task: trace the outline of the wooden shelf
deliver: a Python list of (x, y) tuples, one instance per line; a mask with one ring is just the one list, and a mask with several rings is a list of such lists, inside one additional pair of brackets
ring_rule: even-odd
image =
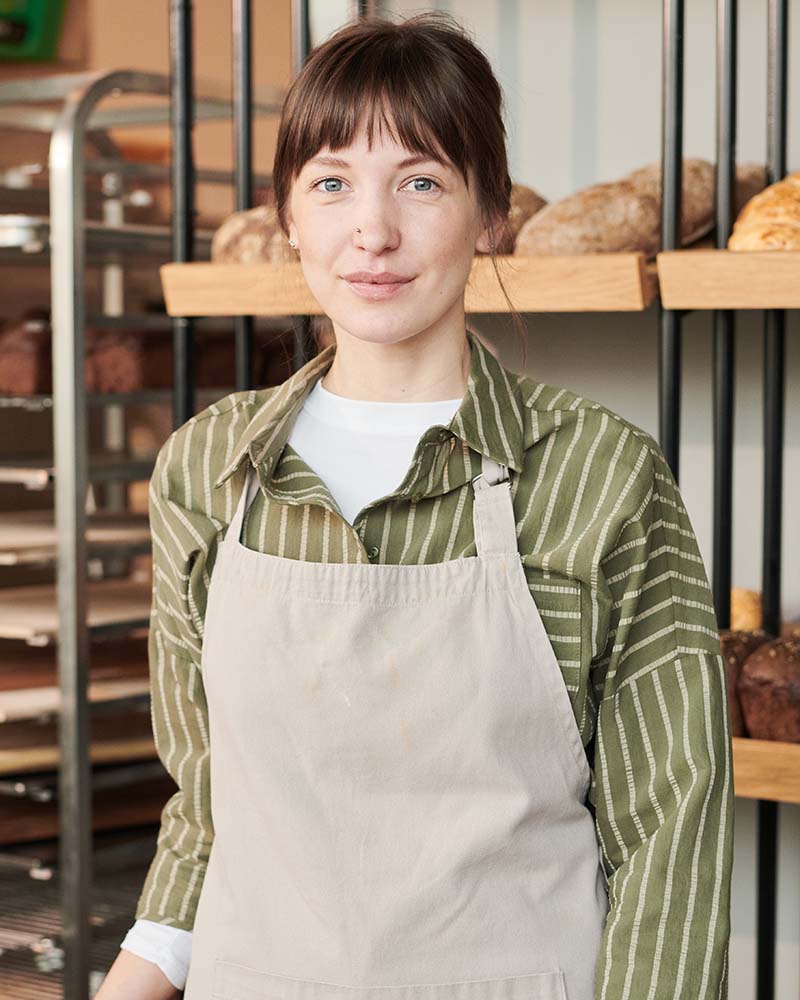
[[(91, 638), (100, 638), (147, 628), (152, 597), (151, 583), (124, 579), (108, 579), (87, 582), (88, 598), (87, 620)], [(56, 584), (34, 584), (24, 586), (0, 588), (0, 639), (22, 640), (33, 646), (48, 646), (56, 641), (59, 629)]]
[(661, 301), (665, 309), (800, 309), (800, 251), (737, 251), (702, 249), (659, 252), (656, 259)]
[[(56, 557), (56, 533), (53, 510), (38, 510), (4, 511), (0, 514), (0, 566), (17, 565), (31, 563), (52, 562)], [(150, 551), (149, 517), (145, 512), (120, 512), (101, 510), (87, 515), (86, 541), (89, 553), (95, 555), (111, 549), (119, 553), (136, 554)]]
[(743, 737), (732, 737), (735, 793), (737, 797), (792, 803), (800, 803), (800, 743), (794, 743), (760, 740)]
[[(94, 764), (123, 763), (154, 759), (156, 755), (149, 705), (136, 708), (121, 709), (117, 712), (92, 715), (89, 726), (90, 732), (89, 759)], [(58, 769), (60, 762), (60, 750), (57, 718), (41, 723), (24, 720), (7, 722), (0, 726), (0, 774), (7, 775)]]
[[(92, 795), (91, 827), (93, 831), (107, 830), (158, 823), (164, 805), (176, 789), (175, 782), (166, 774), (163, 779), (152, 779), (132, 785), (101, 790)], [(3, 811), (0, 817), (0, 844), (13, 845), (59, 836), (59, 802), (37, 802), (21, 799), (17, 801), (9, 800), (3, 803)]]
[[(519, 257), (511, 255), (497, 257), (498, 270), (512, 303), (521, 312), (608, 312), (645, 310), (656, 294), (656, 285), (642, 253), (597, 253), (566, 256)], [(322, 311), (306, 284), (300, 263), (295, 261), (283, 264), (227, 265), (203, 262), (165, 264), (159, 267), (168, 315), (175, 316), (227, 316), (242, 315), (265, 316), (321, 315)], [(476, 256), (474, 260), (464, 301), (467, 312), (510, 312), (489, 256)]]

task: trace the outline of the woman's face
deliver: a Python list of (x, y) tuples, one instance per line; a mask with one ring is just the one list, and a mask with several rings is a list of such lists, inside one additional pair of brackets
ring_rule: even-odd
[[(286, 214), (290, 238), (297, 243), (306, 283), (337, 331), (371, 343), (395, 343), (422, 333), (442, 332), (453, 327), (464, 330), (463, 296), (476, 248), (487, 253), (489, 234), (481, 225), (472, 172), (468, 190), (459, 171), (450, 164), (416, 156), (377, 129), (373, 136), (373, 148), (369, 150), (363, 125), (352, 144), (333, 153), (325, 147), (306, 163), (292, 187)], [(358, 272), (370, 272), (361, 279), (390, 272), (403, 280), (380, 284), (358, 280)]]

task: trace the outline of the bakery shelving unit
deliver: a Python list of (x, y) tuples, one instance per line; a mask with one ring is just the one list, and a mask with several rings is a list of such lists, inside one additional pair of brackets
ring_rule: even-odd
[[(55, 582), (0, 588), (0, 798), (25, 800), (12, 818), (7, 810), (0, 825), (1, 869), (26, 866), (39, 884), (14, 893), (15, 911), (0, 905), (3, 982), (13, 984), (14, 996), (88, 998), (91, 937), (90, 907), (91, 880), (126, 856), (152, 857), (154, 844), (117, 843), (104, 855), (92, 851), (92, 831), (155, 823), (174, 785), (156, 757), (150, 722), (146, 639), (151, 597), (149, 581), (126, 577), (127, 557), (150, 550), (147, 517), (125, 509), (124, 483), (149, 479), (154, 456), (131, 453), (126, 449), (124, 411), (128, 405), (173, 400), (173, 390), (89, 394), (84, 379), (86, 323), (117, 329), (171, 331), (175, 323), (165, 315), (125, 312), (124, 269), (132, 262), (153, 267), (170, 256), (174, 244), (171, 226), (127, 224), (123, 219), (122, 178), (168, 178), (167, 167), (125, 160), (108, 129), (170, 123), (170, 77), (160, 74), (116, 70), (55, 75), (0, 84), (0, 126), (49, 134), (49, 163), (26, 168), (47, 175), (47, 188), (34, 192), (0, 183), (0, 202), (13, 213), (0, 215), (0, 262), (49, 268), (52, 344), (52, 393), (0, 397), (0, 408), (53, 413), (53, 454), (0, 459), (0, 481), (33, 490), (55, 489), (55, 520), (49, 511), (11, 511), (0, 516), (0, 565), (55, 569)], [(8, 848), (18, 841), (58, 836), (59, 908), (32, 934), (19, 925), (30, 892), (42, 892), (57, 857), (41, 862)], [(232, 106), (227, 88), (203, 82), (193, 109), (194, 120), (230, 118)], [(18, 960), (20, 949), (45, 954), (40, 969), (63, 970), (63, 982), (28, 982)], [(102, 268), (102, 312), (86, 314), (85, 289), (87, 267)], [(87, 407), (102, 409), (105, 450), (89, 456)], [(250, 114), (277, 114), (284, 96), (277, 88), (263, 88), (251, 103)], [(87, 488), (98, 481), (108, 485), (108, 509), (86, 511)], [(196, 232), (193, 251), (201, 258), (209, 256), (211, 231)], [(231, 184), (232, 176), (225, 171), (197, 171), (197, 180)], [(87, 176), (100, 173), (104, 183), (104, 198), (86, 190)], [(20, 741), (20, 724), (40, 722), (33, 739)], [(114, 936), (109, 965), (125, 927), (110, 927)], [(88, 218), (86, 209), (100, 205), (103, 219)], [(37, 200), (36, 213), (24, 214), (21, 207)], [(229, 390), (203, 390), (209, 401)]]
[[(659, 332), (659, 442), (675, 476), (679, 480), (682, 318), (689, 309), (712, 311), (714, 354), (714, 514), (713, 589), (719, 628), (729, 628), (731, 579), (734, 346), (735, 309), (765, 310), (764, 398), (765, 412), (764, 450), (765, 456), (762, 585), (765, 629), (772, 637), (780, 635), (781, 522), (784, 398), (784, 310), (800, 306), (800, 252), (730, 252), (725, 248), (733, 226), (736, 104), (736, 4), (726, 0), (717, 5), (716, 180), (714, 248), (680, 249), (683, 138), (684, 0), (663, 0), (662, 160), (661, 251), (651, 264), (640, 254), (601, 254), (576, 257), (501, 258), (498, 263), (510, 297), (520, 311), (547, 312), (638, 311), (657, 300)], [(298, 264), (221, 265), (180, 260), (161, 266), (167, 312), (174, 316), (311, 315), (321, 311), (306, 286)], [(733, 737), (735, 795), (759, 800), (757, 995), (760, 1000), (772, 1000), (775, 988), (776, 843), (778, 802), (800, 803), (800, 744)], [(787, 74), (787, 0), (771, 0), (768, 6), (768, 78), (767, 125), (769, 156), (767, 184), (774, 183), (786, 174)], [(486, 258), (476, 256), (466, 300), (467, 312), (507, 312), (508, 306)], [(176, 31), (170, 42), (179, 50), (185, 36)], [(299, 2), (294, 7), (307, 19), (306, 4)], [(249, 31), (245, 10), (240, 30)], [(363, 15), (369, 4), (358, 4)]]

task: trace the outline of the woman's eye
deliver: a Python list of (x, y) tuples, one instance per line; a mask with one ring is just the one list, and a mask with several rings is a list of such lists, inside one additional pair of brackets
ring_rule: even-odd
[[(435, 188), (439, 188), (441, 186), (434, 179), (427, 177), (418, 177), (413, 179), (408, 183), (416, 184), (419, 182), (432, 184)], [(430, 191), (434, 188), (416, 188), (414, 189), (420, 193), (426, 193)]]
[[(322, 184), (326, 184), (329, 182), (337, 183), (341, 183), (340, 179), (330, 177), (332, 178), (324, 178), (314, 184), (313, 186), (316, 190)], [(328, 193), (338, 193), (338, 190), (331, 190), (325, 187), (324, 191)]]
[[(313, 185), (313, 188), (321, 190), (325, 193), (339, 193), (341, 188), (320, 188), (320, 185), (335, 184), (342, 184), (341, 178), (328, 177), (320, 180)], [(419, 193), (427, 193), (441, 186), (433, 178), (427, 177), (416, 177), (407, 183), (412, 184), (425, 183), (433, 185), (433, 188), (425, 188), (415, 187), (414, 190)]]

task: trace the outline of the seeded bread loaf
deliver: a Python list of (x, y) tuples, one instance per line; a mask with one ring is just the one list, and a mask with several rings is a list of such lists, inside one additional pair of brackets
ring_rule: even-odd
[(800, 638), (784, 638), (780, 637), (758, 646), (745, 660), (741, 667), (737, 689), (745, 727), (750, 738), (791, 742), (800, 742)]
[(742, 665), (747, 658), (756, 648), (769, 640), (768, 634), (764, 630), (746, 631), (720, 630), (720, 638), (726, 673), (728, 703), (732, 736), (747, 736), (744, 724), (738, 692), (738, 684)]

